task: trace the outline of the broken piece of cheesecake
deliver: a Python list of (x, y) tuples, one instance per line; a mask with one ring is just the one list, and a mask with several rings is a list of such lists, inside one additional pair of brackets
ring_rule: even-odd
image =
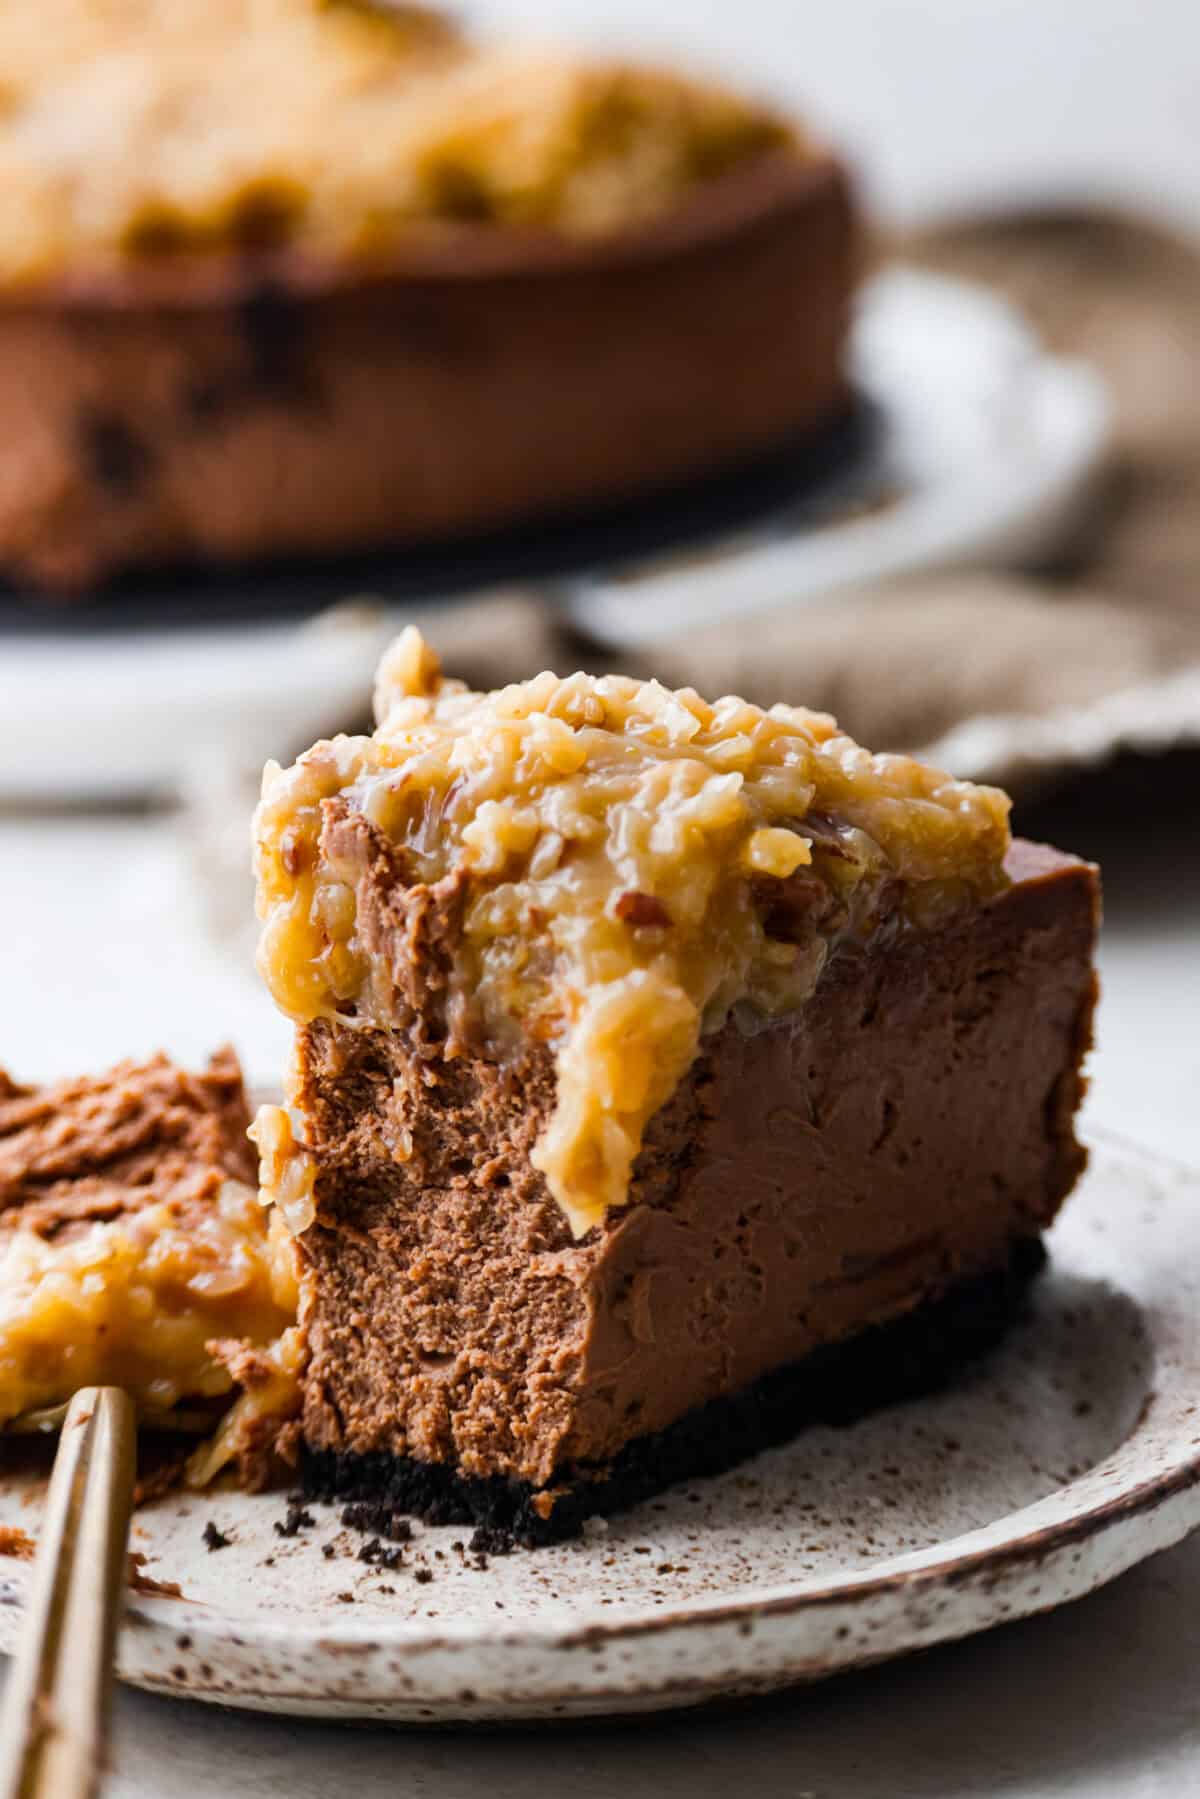
[(257, 1201), (255, 1158), (246, 1137), (249, 1115), (238, 1058), (226, 1048), (200, 1074), (186, 1071), (163, 1055), (43, 1087), (21, 1086), (0, 1071), (0, 1428), (53, 1429), (60, 1409), (81, 1386), (120, 1385), (135, 1399), (141, 1424), (200, 1434), (220, 1424), (215, 1439), (195, 1452), (188, 1474), (199, 1483), (234, 1462), (244, 1485), (262, 1486), (270, 1475), (281, 1436), (298, 1410), (295, 1255), (281, 1220), (264, 1214)]
[(319, 744), (288, 771), (268, 767), (256, 825), (262, 973), (298, 1027), (285, 1107), (259, 1114), (263, 1183), (299, 1240), (306, 1478), (313, 1493), (384, 1496), (435, 1517), (485, 1520), (537, 1541), (688, 1475), (726, 1466), (816, 1417), (842, 1417), (927, 1385), (997, 1338), (1041, 1256), (1040, 1238), (1085, 1163), (1073, 1130), (1095, 994), (1096, 870), (1077, 860), (1009, 838), (1006, 796), (855, 745), (825, 716), (621, 679), (549, 675), (487, 695), (443, 679), (427, 645), (409, 630), (384, 660), (374, 735)]

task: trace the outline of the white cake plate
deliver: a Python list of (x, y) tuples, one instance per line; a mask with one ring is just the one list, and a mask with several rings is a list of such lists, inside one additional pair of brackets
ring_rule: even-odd
[[(312, 1506), (312, 1524), (282, 1538), (283, 1495), (169, 1496), (138, 1514), (133, 1538), (151, 1578), (179, 1583), (182, 1597), (131, 1596), (118, 1652), (121, 1676), (149, 1690), (273, 1712), (405, 1722), (511, 1720), (651, 1710), (768, 1691), (957, 1638), (1082, 1597), (1200, 1525), (1200, 1178), (1101, 1136), (1088, 1175), (1051, 1236), (1052, 1268), (1037, 1287), (1031, 1315), (995, 1354), (943, 1394), (881, 1413), (845, 1430), (818, 1428), (718, 1479), (679, 1487), (567, 1545), (486, 1560), (462, 1551), (469, 1530), (418, 1527), (396, 1571), (356, 1560), (364, 1538), (341, 1527), (337, 1507)], [(0, 1481), (0, 1524), (35, 1533), (42, 1482), (11, 1465)], [(11, 1648), (19, 1630), (29, 1566), (0, 1561), (0, 1648)], [(209, 1519), (232, 1540), (211, 1552), (203, 1539)]]

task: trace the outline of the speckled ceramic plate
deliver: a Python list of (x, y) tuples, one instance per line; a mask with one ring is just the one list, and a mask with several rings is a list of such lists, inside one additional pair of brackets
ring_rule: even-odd
[[(1052, 1237), (1052, 1269), (1039, 1286), (1031, 1315), (996, 1356), (967, 1375), (954, 1391), (882, 1414), (844, 1431), (818, 1429), (718, 1480), (679, 1488), (565, 1547), (484, 1559), (465, 1550), (460, 1529), (417, 1527), (396, 1569), (356, 1559), (364, 1539), (341, 1527), (336, 1509), (319, 1507), (288, 1536), (283, 1495), (166, 1498), (137, 1516), (134, 1539), (151, 1577), (180, 1584), (182, 1597), (132, 1595), (119, 1651), (122, 1676), (146, 1688), (257, 1709), (404, 1721), (509, 1719), (635, 1711), (754, 1693), (852, 1668), (1058, 1605), (1087, 1593), (1200, 1525), (1200, 1179), (1101, 1137), (1089, 1175)], [(0, 1523), (36, 1532), (39, 1479), (10, 1465), (0, 1483)], [(0, 1648), (16, 1639), (28, 1567), (0, 1562)], [(205, 1547), (209, 1521), (231, 1539), (225, 1548)]]

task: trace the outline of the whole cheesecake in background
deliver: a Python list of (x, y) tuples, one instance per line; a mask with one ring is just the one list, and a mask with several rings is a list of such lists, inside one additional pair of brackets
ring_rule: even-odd
[(311, 1492), (383, 1497), (436, 1518), (471, 1518), (545, 1540), (681, 1477), (724, 1467), (816, 1418), (841, 1418), (930, 1385), (997, 1339), (1042, 1257), (1040, 1239), (1086, 1161), (1073, 1129), (1095, 998), (1096, 869), (1055, 851), (1009, 839), (1006, 796), (855, 745), (825, 716), (610, 677), (544, 675), (489, 695), (443, 679), (428, 647), (410, 630), (384, 659), (374, 735), (319, 744), (288, 771), (269, 766), (256, 825), (263, 976), (298, 1026), (286, 1100), (257, 1119), (264, 1188), (298, 1237), (306, 1363), (302, 1420)]
[(313, 0), (50, 0), (0, 16), (0, 407), (0, 572), (20, 582), (70, 591), (139, 565), (359, 551), (594, 507), (727, 467), (831, 423), (849, 404), (841, 362), (854, 269), (854, 213), (842, 167), (780, 117), (750, 102), (662, 71), (577, 60), (560, 52), (476, 44), (424, 7)]

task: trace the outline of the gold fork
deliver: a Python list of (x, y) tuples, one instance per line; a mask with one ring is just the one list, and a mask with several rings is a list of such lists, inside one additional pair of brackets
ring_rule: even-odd
[(104, 1770), (108, 1742), (115, 1641), (126, 1585), (126, 1552), (136, 1467), (135, 1411), (128, 1394), (114, 1387), (81, 1389), (68, 1408), (53, 1469), (21, 1642), (11, 1668), (0, 1721), (0, 1799), (94, 1799)]

